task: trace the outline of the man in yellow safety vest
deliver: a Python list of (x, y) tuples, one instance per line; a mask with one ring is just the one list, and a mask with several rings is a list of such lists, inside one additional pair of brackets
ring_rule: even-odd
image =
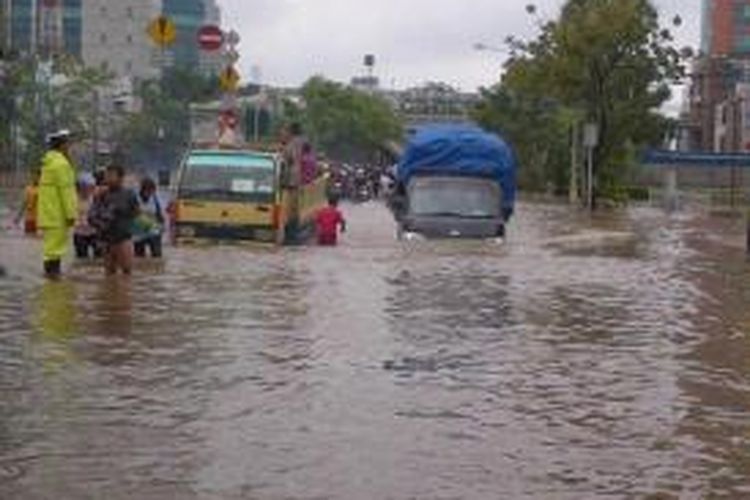
[(69, 158), (69, 151), (71, 140), (71, 133), (65, 129), (48, 135), (47, 140), (49, 149), (43, 158), (38, 198), (38, 225), (43, 234), (44, 272), (47, 277), (53, 279), (59, 278), (61, 274), (61, 262), (68, 249), (70, 241), (70, 230), (74, 227), (77, 216), (77, 208), (76, 175), (75, 170)]

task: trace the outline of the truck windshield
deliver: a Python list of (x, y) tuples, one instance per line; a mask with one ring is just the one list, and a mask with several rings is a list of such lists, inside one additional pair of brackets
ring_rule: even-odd
[(248, 201), (269, 202), (273, 200), (275, 185), (275, 161), (270, 157), (249, 155), (207, 155), (201, 154), (189, 157), (185, 169), (180, 185), (180, 196), (187, 199), (195, 199), (225, 201)]
[(501, 203), (499, 187), (491, 181), (472, 179), (448, 178), (430, 178), (426, 179), (415, 179), (409, 191), (410, 214), (418, 216), (451, 216), (477, 218), (495, 218), (499, 216)]

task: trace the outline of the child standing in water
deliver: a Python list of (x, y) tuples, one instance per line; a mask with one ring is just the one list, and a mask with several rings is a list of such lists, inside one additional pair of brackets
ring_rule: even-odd
[(74, 230), (74, 243), (76, 258), (81, 259), (87, 259), (91, 257), (101, 257), (100, 247), (97, 243), (97, 237), (96, 230), (89, 222), (89, 217), (94, 199), (94, 195), (96, 188), (96, 182), (94, 178), (91, 174), (84, 174), (79, 177), (77, 186), (78, 190), (78, 217)]
[(148, 248), (152, 258), (162, 258), (162, 236), (165, 219), (159, 198), (156, 183), (150, 178), (147, 177), (142, 180), (140, 190), (137, 197), (139, 204), (139, 216), (136, 221), (134, 239), (135, 257), (142, 258), (146, 256), (146, 249)]
[(336, 246), (338, 241), (339, 227), (343, 234), (346, 230), (346, 222), (341, 212), (338, 208), (338, 201), (336, 197), (331, 196), (327, 207), (321, 210), (318, 214), (316, 220), (317, 236), (318, 244), (322, 246)]
[(106, 180), (107, 190), (102, 194), (92, 217), (92, 225), (98, 229), (106, 247), (105, 256), (105, 265), (107, 273), (112, 275), (120, 272), (127, 274), (132, 274), (133, 255), (132, 228), (139, 211), (139, 205), (136, 194), (132, 191), (124, 187), (125, 172), (121, 166), (109, 166), (106, 171)]
[(19, 226), (23, 218), (24, 224), (24, 233), (29, 236), (35, 236), (37, 233), (37, 212), (40, 172), (35, 170), (31, 182), (26, 187), (24, 191), (24, 199), (21, 207), (15, 220), (15, 224)]

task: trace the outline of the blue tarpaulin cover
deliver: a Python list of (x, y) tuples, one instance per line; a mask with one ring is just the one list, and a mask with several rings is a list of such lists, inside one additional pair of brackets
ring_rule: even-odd
[(418, 129), (411, 138), (399, 163), (397, 173), (399, 181), (405, 184), (415, 175), (449, 175), (480, 177), (496, 179), (502, 188), (504, 208), (513, 208), (516, 196), (516, 178), (517, 162), (515, 154), (509, 144), (496, 135), (488, 133), (477, 127), (452, 125), (429, 125)]

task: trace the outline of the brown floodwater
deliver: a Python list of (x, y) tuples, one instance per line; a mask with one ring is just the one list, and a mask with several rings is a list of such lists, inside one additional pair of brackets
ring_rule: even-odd
[(689, 212), (670, 216), (646, 207), (590, 218), (563, 206), (522, 203), (507, 246), (476, 242), (398, 243), (387, 211), (379, 205), (346, 206), (352, 229), (341, 247), (272, 249), (220, 247), (170, 249), (166, 264), (141, 265), (132, 280), (105, 278), (98, 268), (76, 265), (63, 283), (45, 283), (39, 276), (39, 242), (8, 234), (0, 236), (0, 259), (11, 275), (0, 283), (0, 499), (69, 499), (307, 499), (715, 499), (750, 499), (750, 266), (742, 248), (738, 221)]

